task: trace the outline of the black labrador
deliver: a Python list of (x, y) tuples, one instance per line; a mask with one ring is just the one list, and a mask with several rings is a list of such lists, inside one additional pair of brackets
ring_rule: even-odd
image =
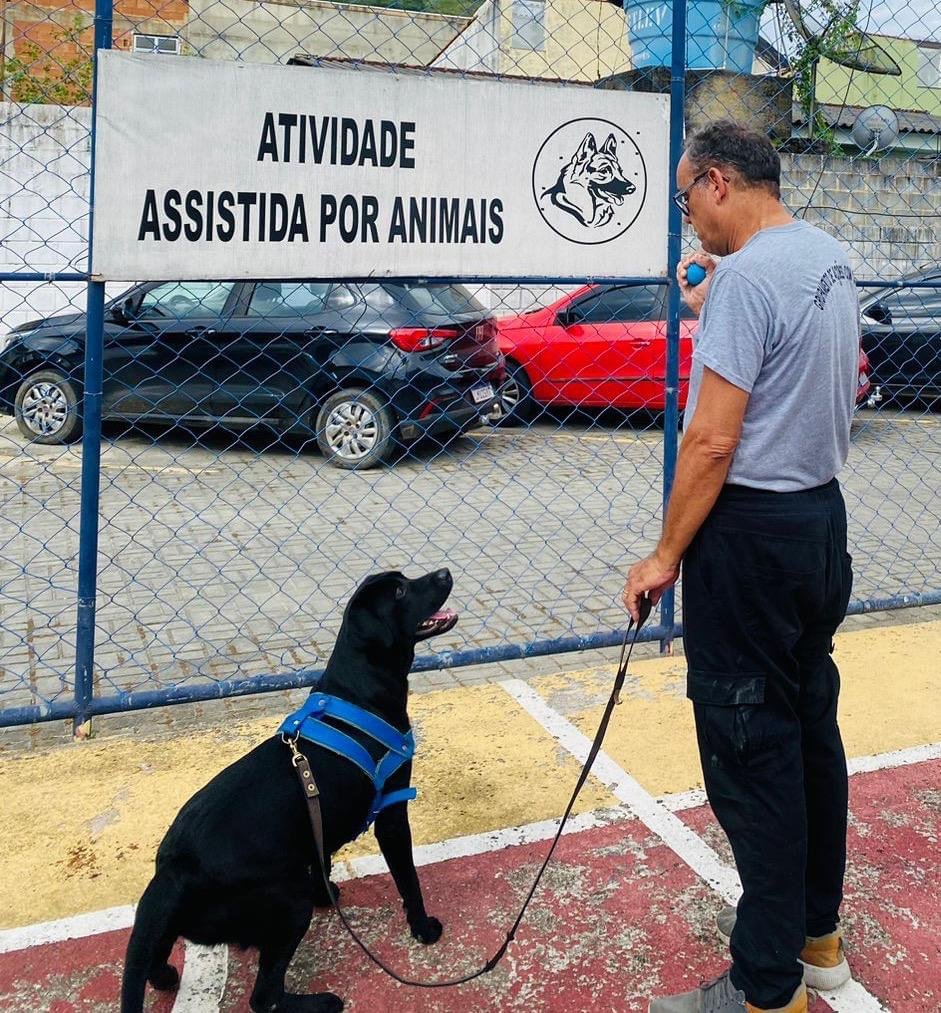
[[(177, 937), (208, 945), (224, 943), (259, 949), (259, 966), (250, 1004), (254, 1012), (329, 1013), (343, 1009), (343, 1000), (330, 992), (302, 995), (285, 992), (285, 974), (294, 953), (309, 927), (314, 907), (331, 904), (317, 863), (307, 806), (287, 747), (276, 734), (221, 772), (183, 806), (158, 849), (155, 873), (138, 906), (125, 960), (121, 1013), (141, 1013), (147, 980), (158, 990), (176, 989), (180, 975), (167, 960)], [(366, 577), (347, 605), (336, 643), (317, 691), (346, 700), (373, 713), (403, 732), (408, 731), (408, 678), (417, 642), (454, 628), (458, 615), (443, 608), (453, 586), (450, 571), (443, 569), (411, 581), (396, 571)], [(361, 832), (376, 793), (368, 777), (350, 761), (300, 738), (297, 745), (306, 756), (320, 790), (325, 846), (328, 856)], [(374, 823), (376, 838), (399, 891), (412, 935), (426, 945), (439, 940), (442, 924), (426, 912), (414, 863), (406, 802), (399, 802), (381, 811)], [(408, 788), (412, 772), (409, 760), (387, 781), (385, 791)], [(366, 735), (344, 728), (377, 758), (384, 748)]]

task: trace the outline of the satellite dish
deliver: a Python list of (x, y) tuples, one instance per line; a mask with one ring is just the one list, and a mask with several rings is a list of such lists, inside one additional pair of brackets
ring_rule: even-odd
[[(829, 40), (821, 56), (839, 65), (868, 73), (901, 76), (901, 68), (889, 53), (870, 35), (857, 28), (842, 38)], [(838, 15), (834, 15), (829, 21), (822, 17), (820, 10), (804, 9), (805, 0), (783, 0), (785, 9), (796, 30), (805, 41), (811, 41), (826, 35)]]
[(877, 151), (895, 145), (899, 136), (899, 122), (896, 113), (885, 105), (875, 105), (862, 110), (857, 116), (851, 129), (851, 135), (854, 142), (867, 156)]

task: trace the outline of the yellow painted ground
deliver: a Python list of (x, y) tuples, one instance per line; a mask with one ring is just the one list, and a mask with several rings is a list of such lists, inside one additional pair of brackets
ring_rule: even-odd
[[(12, 927), (135, 902), (149, 877), (157, 844), (181, 804), (219, 770), (274, 730), (278, 721), (267, 721), (156, 742), (108, 739), (0, 762), (0, 796), (3, 800), (0, 841), (0, 927)], [(414, 779), (421, 794), (410, 810), (415, 843), (425, 843), (560, 816), (580, 767), (497, 685), (413, 695), (409, 707), (420, 740)], [(849, 756), (867, 755), (941, 740), (941, 620), (840, 635), (836, 655), (843, 677), (841, 720)], [(700, 785), (689, 703), (685, 700), (683, 659), (654, 659), (632, 664), (632, 679), (610, 726), (604, 750), (655, 795)], [(531, 683), (549, 704), (593, 737), (614, 673), (614, 665), (536, 679)], [(587, 783), (576, 812), (617, 804), (598, 782)], [(375, 848), (371, 833), (337, 857), (346, 858)]]
[[(166, 742), (92, 741), (34, 756), (4, 760), (0, 766), (0, 798), (4, 799), (0, 828), (0, 929), (136, 902), (150, 877), (157, 845), (182, 803), (222, 768), (274, 731), (279, 722), (266, 720), (218, 733), (188, 734)], [(420, 743), (412, 780), (419, 788), (419, 799), (411, 804), (411, 824), (416, 844), (540, 820), (562, 811), (580, 768), (501, 688), (492, 685), (412, 696), (409, 709)], [(597, 781), (585, 785), (576, 812), (618, 804)], [(344, 858), (376, 849), (371, 832), (340, 855)]]
[[(848, 757), (857, 757), (941, 741), (941, 620), (839, 634), (834, 657), (841, 671), (840, 724)], [(605, 752), (655, 796), (701, 786), (691, 707), (685, 696), (685, 662), (683, 658), (657, 658), (632, 663), (621, 706), (615, 710), (604, 744)], [(585, 734), (593, 737), (617, 667), (607, 666), (532, 679), (531, 686)]]

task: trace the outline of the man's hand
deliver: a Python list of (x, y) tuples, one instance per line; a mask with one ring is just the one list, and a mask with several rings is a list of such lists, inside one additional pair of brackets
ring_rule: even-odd
[(622, 598), (623, 605), (637, 624), (640, 620), (639, 604), (641, 596), (646, 593), (653, 606), (658, 603), (664, 591), (674, 585), (679, 575), (679, 562), (673, 563), (662, 560), (657, 551), (634, 565), (629, 570)]
[[(698, 317), (705, 300), (711, 280), (717, 264), (709, 255), (702, 250), (681, 259), (677, 266), (676, 275), (682, 300)], [(696, 286), (689, 285), (687, 281), (687, 270), (692, 263), (699, 264), (706, 272), (706, 277)]]

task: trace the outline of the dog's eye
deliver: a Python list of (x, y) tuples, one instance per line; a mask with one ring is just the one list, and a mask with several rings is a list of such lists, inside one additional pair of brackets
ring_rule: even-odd
[(401, 600), (405, 595), (405, 587), (401, 585), (396, 587), (395, 594), (395, 600)]

